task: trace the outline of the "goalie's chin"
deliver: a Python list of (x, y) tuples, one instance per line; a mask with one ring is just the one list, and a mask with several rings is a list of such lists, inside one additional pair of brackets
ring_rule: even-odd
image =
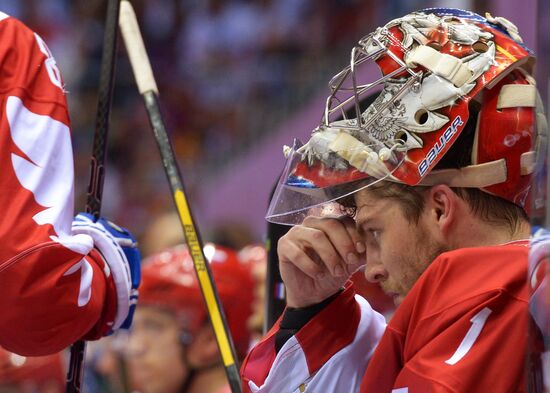
[(389, 293), (389, 294), (392, 298), (395, 305), (395, 306), (399, 306), (402, 302), (404, 299), (405, 295), (396, 293)]

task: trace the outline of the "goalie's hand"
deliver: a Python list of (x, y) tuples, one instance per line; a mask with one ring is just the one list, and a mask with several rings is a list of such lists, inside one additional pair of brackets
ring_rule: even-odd
[(287, 305), (294, 308), (305, 307), (319, 303), (337, 292), (355, 271), (365, 264), (366, 259), (364, 247), (360, 247), (363, 243), (352, 218), (345, 216), (335, 218), (310, 216), (306, 218), (302, 224), (292, 228), (279, 240), (277, 248), (281, 275), (285, 284)]
[(120, 328), (129, 328), (131, 324), (138, 297), (138, 289), (141, 279), (140, 265), (141, 257), (136, 240), (129, 231), (103, 218), (95, 222), (92, 215), (87, 213), (79, 213), (75, 218), (72, 225), (72, 234), (86, 234), (93, 238), (95, 248), (101, 253), (110, 270), (117, 292), (117, 311), (112, 331)]

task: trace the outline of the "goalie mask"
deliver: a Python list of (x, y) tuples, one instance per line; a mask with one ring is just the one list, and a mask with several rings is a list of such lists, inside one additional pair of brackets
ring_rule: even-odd
[[(447, 184), (454, 187), (476, 187), (526, 208), (535, 159), (533, 148), (537, 135), (535, 122), (537, 97), (533, 79), (530, 75), (534, 61), (533, 55), (522, 43), (516, 27), (504, 18), (482, 17), (471, 12), (453, 9), (426, 9), (394, 20), (361, 39), (352, 51), (350, 64), (332, 79), (322, 121), (305, 145), (297, 141), (292, 148), (285, 147), (287, 162), (267, 214), (268, 221), (287, 224), (297, 223), (317, 209), (329, 210), (329, 202), (348, 195), (382, 180), (414, 185)], [(470, 164), (457, 169), (438, 169), (436, 165), (460, 136), (469, 120), (475, 128)], [(377, 97), (365, 110), (360, 109), (366, 97)], [(469, 112), (475, 105), (477, 118)], [(345, 116), (351, 110), (355, 118)]]

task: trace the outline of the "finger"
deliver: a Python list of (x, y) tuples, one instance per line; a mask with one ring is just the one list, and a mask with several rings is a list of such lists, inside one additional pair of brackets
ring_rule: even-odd
[(293, 242), (307, 254), (309, 258), (321, 265), (334, 277), (343, 277), (346, 273), (344, 267), (345, 264), (331, 242), (327, 234), (322, 230), (305, 226), (296, 226), (289, 231), (283, 238)]
[(313, 260), (318, 262), (321, 265), (334, 277), (342, 277), (346, 275), (345, 263), (336, 249), (329, 237), (328, 234), (321, 230), (314, 228), (304, 227), (301, 233), (303, 241), (307, 246), (304, 250)]
[(355, 221), (350, 217), (345, 216), (345, 217), (340, 218), (340, 220), (346, 229), (352, 241), (355, 246), (355, 253), (350, 254), (346, 260), (347, 263), (353, 266), (360, 266), (366, 264), (366, 247), (363, 239), (357, 228)]
[(287, 263), (294, 266), (305, 274), (313, 279), (318, 280), (324, 278), (326, 273), (324, 267), (317, 263), (300, 247), (293, 241), (287, 240), (283, 236), (278, 243), (278, 247), (277, 249), (280, 263)]
[(359, 256), (357, 253), (354, 237), (350, 236), (350, 232), (344, 223), (348, 221), (343, 217), (338, 218), (313, 218), (309, 220), (305, 219), (304, 224), (321, 231), (326, 234), (329, 240), (340, 256), (343, 264), (342, 268), (346, 268), (345, 265), (349, 263), (354, 264), (357, 262)]

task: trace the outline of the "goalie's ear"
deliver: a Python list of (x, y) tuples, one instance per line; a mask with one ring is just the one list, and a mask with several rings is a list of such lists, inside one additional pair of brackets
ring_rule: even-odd
[(430, 227), (435, 229), (439, 234), (442, 240), (450, 236), (452, 232), (453, 226), (459, 215), (464, 215), (465, 203), (448, 185), (437, 185), (430, 188), (425, 197), (425, 212), (427, 215), (427, 220), (431, 223)]

